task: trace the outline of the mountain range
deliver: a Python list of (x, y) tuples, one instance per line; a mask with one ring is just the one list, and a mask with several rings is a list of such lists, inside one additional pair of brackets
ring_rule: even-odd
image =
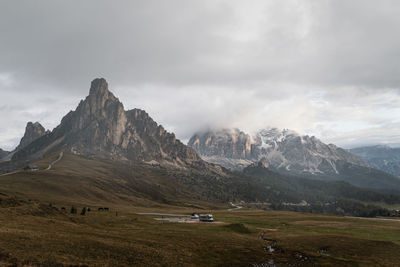
[(259, 131), (252, 135), (243, 132), (238, 129), (227, 129), (197, 133), (190, 138), (188, 145), (197, 151), (204, 160), (235, 170), (241, 170), (252, 163), (263, 160), (270, 170), (283, 174), (330, 181), (335, 180), (346, 181), (356, 186), (379, 190), (400, 191), (400, 180), (396, 177), (373, 168), (356, 155), (332, 144), (326, 144), (313, 136), (302, 136), (295, 132), (287, 129), (268, 128)]
[[(272, 128), (260, 131), (252, 136), (237, 129), (205, 132), (194, 135), (187, 146), (157, 123), (144, 111), (139, 109), (125, 110), (123, 105), (108, 88), (108, 84), (104, 78), (92, 80), (88, 96), (78, 104), (77, 108), (64, 116), (58, 126), (51, 131), (47, 131), (37, 122), (27, 124), (25, 133), (16, 149), (11, 152), (3, 152), (0, 170), (7, 175), (0, 178), (0, 192), (28, 197), (42, 197), (47, 200), (56, 199), (72, 203), (71, 195), (92, 203), (109, 199), (114, 202), (135, 203), (161, 202), (171, 205), (220, 205), (231, 201), (251, 203), (264, 203), (270, 208), (366, 216), (386, 213), (384, 209), (375, 203), (400, 203), (400, 179), (372, 168), (354, 154), (330, 144), (326, 145), (315, 137), (301, 136), (292, 131)], [(36, 172), (25, 172), (21, 170), (28, 162), (37, 164), (41, 170)], [(80, 193), (76, 195), (73, 184), (79, 184)]]
[(251, 136), (237, 129), (226, 129), (195, 134), (189, 141), (188, 145), (192, 147), (204, 158), (210, 161), (235, 169), (243, 169), (242, 163), (249, 163), (266, 158), (271, 168), (281, 171), (285, 170), (294, 173), (327, 174), (338, 174), (337, 166), (337, 162), (342, 161), (361, 166), (369, 166), (358, 157), (332, 144), (325, 144), (313, 136), (302, 136), (293, 131), (286, 129), (281, 131), (276, 128), (267, 128), (259, 131), (255, 134)]
[(349, 150), (352, 153), (358, 156), (371, 166), (375, 168), (394, 175), (400, 176), (400, 148), (392, 148), (388, 146), (384, 145), (379, 145), (375, 146), (371, 146), (354, 148)]

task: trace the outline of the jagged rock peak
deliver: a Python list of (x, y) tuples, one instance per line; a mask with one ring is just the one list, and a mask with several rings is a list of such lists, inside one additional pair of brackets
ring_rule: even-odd
[(89, 90), (89, 95), (104, 95), (109, 93), (108, 89), (108, 85), (107, 81), (103, 78), (95, 78), (91, 83), (90, 92)]
[[(89, 118), (86, 116), (99, 116), (103, 117), (112, 114), (111, 109), (117, 113), (123, 113), (124, 109), (123, 105), (118, 98), (114, 96), (112, 92), (109, 91), (107, 81), (103, 78), (95, 78), (91, 83), (89, 94), (86, 99), (81, 101), (76, 111), (79, 113), (81, 118), (80, 123), (84, 121), (90, 120), (94, 118)], [(112, 119), (116, 119), (116, 117), (112, 115)]]
[(21, 140), (16, 150), (19, 150), (25, 147), (40, 137), (46, 134), (46, 131), (44, 127), (38, 122), (32, 123), (34, 122), (28, 122), (26, 126), (24, 135)]

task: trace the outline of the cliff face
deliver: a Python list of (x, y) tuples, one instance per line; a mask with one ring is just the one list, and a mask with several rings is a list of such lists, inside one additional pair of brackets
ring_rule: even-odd
[(249, 135), (242, 132), (237, 129), (226, 129), (216, 132), (207, 132), (203, 134), (197, 134), (192, 137), (189, 141), (188, 145), (193, 148), (202, 155), (209, 156), (218, 156), (230, 158), (235, 159), (247, 159), (251, 157), (251, 139)]
[(32, 156), (38, 157), (55, 148), (86, 156), (94, 156), (122, 160), (163, 161), (176, 165), (195, 164), (201, 162), (195, 151), (180, 142), (172, 133), (168, 133), (162, 126), (157, 124), (145, 111), (137, 109), (125, 111), (122, 103), (109, 91), (107, 82), (103, 79), (95, 79), (91, 84), (89, 94), (86, 99), (81, 101), (75, 111), (69, 112), (62, 120), (59, 126), (50, 133), (32, 143), (24, 149), (14, 155), (14, 159)]
[(188, 146), (192, 147), (205, 161), (221, 165), (227, 168), (235, 170), (240, 170), (252, 163), (253, 156), (252, 155), (252, 144), (251, 137), (247, 134), (237, 129), (224, 129), (220, 131), (210, 131), (196, 134), (191, 137), (188, 143)]
[(315, 137), (301, 136), (293, 131), (287, 130), (282, 131), (275, 128), (270, 128), (259, 131), (251, 137), (237, 129), (209, 132), (194, 135), (190, 140), (188, 145), (194, 148), (205, 160), (222, 165), (229, 168), (236, 169), (241, 169), (247, 165), (262, 160), (265, 166), (266, 161), (269, 168), (279, 171), (299, 174), (304, 173), (338, 175), (339, 171), (336, 165), (346, 163), (367, 167), (368, 165), (356, 156), (332, 144), (325, 144)]

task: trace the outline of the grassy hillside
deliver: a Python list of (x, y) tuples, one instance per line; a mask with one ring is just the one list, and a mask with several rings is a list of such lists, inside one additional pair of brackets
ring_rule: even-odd
[(280, 194), (287, 195), (287, 198), (292, 198), (292, 201), (300, 201), (302, 198), (314, 202), (320, 200), (322, 201), (324, 197), (345, 198), (363, 201), (377, 202), (381, 201), (389, 204), (400, 203), (400, 195), (387, 193), (382, 193), (354, 186), (344, 181), (324, 181), (278, 174), (271, 171), (269, 169), (257, 167), (248, 167), (243, 172), (250, 177), (248, 179), (254, 183), (262, 184), (274, 190), (280, 190)]
[[(229, 173), (223, 176), (195, 169), (172, 169), (137, 163), (130, 164), (101, 159), (90, 159), (66, 153), (50, 170), (45, 170), (49, 164), (58, 158), (57, 153), (35, 163), (42, 169), (38, 171), (24, 171), (0, 177), (0, 192), (24, 199), (31, 199), (44, 203), (49, 203), (65, 205), (84, 205), (117, 207), (142, 206), (181, 206), (206, 208), (228, 207), (230, 202), (253, 202), (268, 203), (267, 208), (347, 215), (362, 216), (384, 215), (385, 210), (381, 209), (376, 202), (385, 206), (400, 204), (400, 196), (377, 193), (352, 186), (344, 182), (332, 182), (318, 181), (281, 175), (264, 169), (249, 169), (244, 173)], [(296, 205), (306, 200), (307, 205)]]
[[(177, 205), (182, 205), (189, 199), (199, 199), (201, 192), (195, 191), (191, 192), (180, 185), (175, 173), (163, 168), (149, 166), (142, 164), (134, 165), (120, 164), (111, 160), (90, 159), (70, 154), (64, 154), (63, 158), (48, 170), (44, 170), (50, 162), (56, 159), (56, 154), (35, 163), (42, 169), (38, 171), (22, 171), (11, 175), (0, 176), (0, 192), (26, 199), (32, 199), (42, 202), (68, 204), (79, 204), (119, 206), (140, 205), (144, 206)], [(190, 176), (190, 173), (180, 172), (181, 177)], [(202, 200), (193, 202), (201, 204)]]
[[(302, 176), (308, 178), (316, 180), (331, 181), (344, 181), (358, 187), (379, 192), (388, 193), (400, 194), (400, 178), (398, 177), (378, 169), (351, 164), (344, 162), (337, 162), (336, 167), (340, 175), (327, 175), (319, 174), (317, 175), (304, 173)], [(291, 175), (289, 171), (284, 174)]]

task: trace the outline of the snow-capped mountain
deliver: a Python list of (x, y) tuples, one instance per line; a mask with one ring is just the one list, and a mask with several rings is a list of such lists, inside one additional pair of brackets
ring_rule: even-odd
[(272, 171), (293, 176), (301, 176), (314, 179), (329, 180), (338, 180), (345, 181), (353, 185), (369, 189), (388, 192), (395, 192), (400, 191), (400, 179), (394, 176), (371, 167), (357, 156), (332, 144), (326, 144), (313, 136), (302, 135), (287, 129), (268, 128), (259, 131), (252, 135), (247, 134), (237, 129), (231, 130), (209, 131), (195, 134), (188, 143), (204, 160), (237, 170), (241, 170), (249, 165), (266, 167)]
[(266, 159), (271, 169), (279, 171), (300, 174), (316, 174), (339, 175), (340, 171), (337, 167), (337, 163), (348, 163), (360, 166), (368, 167), (369, 166), (358, 157), (343, 149), (331, 144), (325, 144), (314, 136), (300, 135), (294, 131), (286, 129), (280, 130), (276, 128), (267, 128), (259, 131), (252, 135), (247, 134), (237, 129), (232, 130), (226, 129), (218, 131), (211, 131), (195, 134), (190, 140), (188, 145), (194, 148), (204, 159), (224, 166), (233, 169), (241, 169), (247, 165), (262, 159)]
[(253, 149), (254, 160), (258, 160), (262, 158), (266, 158), (272, 168), (278, 170), (284, 170), (290, 172), (303, 173), (336, 175), (341, 173), (336, 166), (340, 162), (345, 162), (361, 166), (369, 166), (360, 159), (360, 158), (332, 144), (325, 144), (316, 137), (307, 135), (303, 136), (293, 131), (287, 129), (279, 130), (276, 128), (264, 129), (256, 133), (253, 138), (254, 142)]

